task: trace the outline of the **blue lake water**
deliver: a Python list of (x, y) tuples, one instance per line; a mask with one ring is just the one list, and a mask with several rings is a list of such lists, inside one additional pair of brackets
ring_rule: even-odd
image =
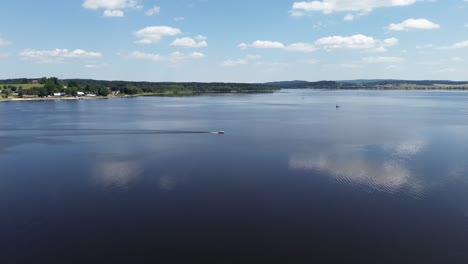
[[(273, 94), (236, 95), (208, 95), (189, 97), (144, 97), (128, 99), (0, 103), (0, 263), (331, 263), (468, 263), (468, 92), (417, 91), (330, 91), (284, 90)], [(194, 133), (225, 130), (226, 134)]]

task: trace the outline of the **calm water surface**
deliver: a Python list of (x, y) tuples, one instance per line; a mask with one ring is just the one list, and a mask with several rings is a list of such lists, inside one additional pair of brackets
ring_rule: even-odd
[[(468, 263), (468, 92), (409, 92), (284, 90), (274, 94), (248, 95), (213, 95), (177, 98), (147, 98), (71, 101), (0, 103), (0, 263), (315, 263), (463, 263)], [(192, 133), (225, 130), (227, 134)]]

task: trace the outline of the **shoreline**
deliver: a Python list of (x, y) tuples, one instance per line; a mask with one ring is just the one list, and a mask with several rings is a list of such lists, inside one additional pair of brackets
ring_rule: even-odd
[(87, 97), (67, 97), (27, 98), (0, 98), (0, 102), (24, 102), (47, 101), (72, 101), (91, 100), (114, 99), (134, 98), (141, 97), (180, 97), (193, 96), (207, 94), (256, 94), (273, 93), (284, 90), (300, 90), (333, 91), (444, 91), (448, 92), (455, 91), (468, 91), (468, 89), (400, 89), (317, 89), (297, 88), (291, 89), (285, 88), (271, 91), (245, 91), (239, 92), (235, 91), (227, 92), (189, 92), (175, 93), (171, 92), (163, 93), (148, 93), (131, 95), (113, 96), (112, 95), (104, 97), (105, 96)]
[(43, 98), (39, 97), (35, 98), (0, 98), (0, 102), (21, 102), (44, 101), (74, 101), (87, 100), (110, 99), (126, 98), (147, 97), (179, 97), (194, 96), (204, 94), (257, 94), (272, 93), (282, 90), (280, 89), (276, 90), (268, 91), (243, 91), (239, 92), (235, 91), (225, 92), (182, 92), (176, 93), (172, 92), (160, 93), (148, 93), (129, 95), (125, 95), (115, 96), (111, 95), (107, 96), (85, 97), (47, 97)]

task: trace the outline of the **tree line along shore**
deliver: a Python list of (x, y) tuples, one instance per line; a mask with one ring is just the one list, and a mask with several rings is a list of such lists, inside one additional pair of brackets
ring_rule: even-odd
[(0, 100), (29, 100), (78, 99), (84, 97), (100, 98), (142, 96), (179, 96), (206, 93), (268, 93), (283, 89), (316, 89), (339, 90), (454, 90), (468, 90), (468, 82), (442, 81), (373, 80), (331, 81), (320, 81), (316, 82), (298, 81), (276, 82), (259, 84), (247, 83), (225, 83), (215, 82), (211, 83), (189, 82), (182, 83), (170, 82), (144, 82), (122, 81), (106, 81), (86, 79), (75, 79), (61, 80), (55, 77), (37, 79), (14, 79), (0, 80)]
[(163, 83), (141, 82), (111, 81), (85, 80), (79, 79), (61, 80), (55, 77), (48, 78), (44, 77), (40, 79), (13, 79), (0, 81), (1, 96), (2, 100), (25, 99), (61, 99), (85, 97), (93, 97), (100, 98), (113, 97), (163, 95), (167, 96), (176, 95), (187, 95), (201, 93), (264, 93), (273, 92), (281, 88), (268, 85), (260, 84), (228, 83)]

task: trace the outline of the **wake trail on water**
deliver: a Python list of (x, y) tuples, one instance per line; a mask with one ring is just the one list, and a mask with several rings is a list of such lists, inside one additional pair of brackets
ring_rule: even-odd
[(83, 136), (106, 135), (163, 135), (180, 134), (178, 135), (187, 134), (224, 134), (224, 131), (196, 131), (174, 130), (146, 130), (124, 129), (72, 129), (50, 128), (39, 128), (5, 129), (0, 129), (0, 135), (4, 132), (10, 135), (12, 134), (16, 136), (29, 136), (27, 135), (34, 136)]

